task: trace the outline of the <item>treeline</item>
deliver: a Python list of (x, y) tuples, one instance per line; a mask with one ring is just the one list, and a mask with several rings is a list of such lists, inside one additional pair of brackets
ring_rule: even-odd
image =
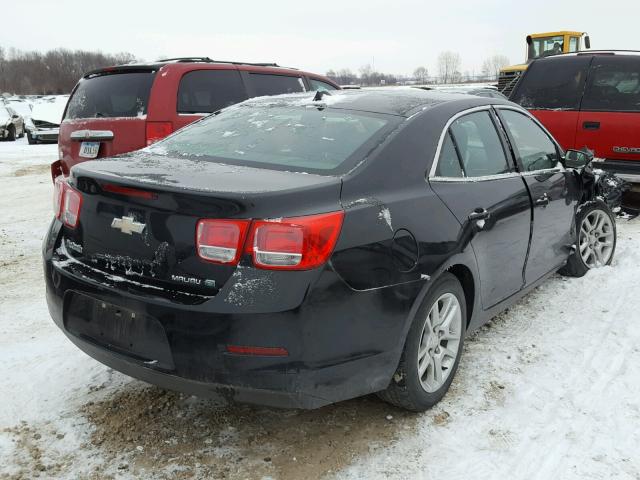
[(21, 51), (14, 49), (6, 50), (0, 46), (0, 93), (21, 94), (38, 94), (43, 95), (69, 93), (74, 86), (84, 73), (102, 67), (132, 62), (135, 58), (131, 53), (104, 54), (106, 53), (80, 50), (54, 49), (43, 53), (35, 51)]
[(420, 66), (415, 69), (412, 75), (401, 75), (387, 74), (376, 71), (371, 65), (363, 65), (356, 74), (349, 69), (330, 70), (326, 72), (327, 76), (341, 85), (352, 85), (356, 84), (367, 86), (405, 84), (439, 84), (460, 83), (484, 81), (496, 81), (501, 68), (509, 65), (509, 59), (503, 55), (494, 55), (484, 60), (480, 72), (468, 71), (462, 71), (462, 61), (460, 56), (457, 52), (445, 51), (439, 54), (437, 61), (437, 71), (432, 76), (426, 67)]

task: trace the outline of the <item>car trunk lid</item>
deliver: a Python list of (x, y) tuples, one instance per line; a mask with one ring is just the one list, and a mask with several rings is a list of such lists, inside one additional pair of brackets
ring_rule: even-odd
[[(86, 162), (73, 168), (71, 182), (83, 194), (79, 224), (75, 229), (65, 228), (64, 245), (67, 255), (98, 272), (158, 288), (204, 297), (214, 296), (238, 267), (209, 262), (199, 257), (196, 250), (196, 230), (199, 219), (256, 219), (299, 216), (339, 210), (340, 178), (194, 161), (139, 153), (117, 159)], [(240, 265), (249, 265), (250, 259), (241, 257)]]

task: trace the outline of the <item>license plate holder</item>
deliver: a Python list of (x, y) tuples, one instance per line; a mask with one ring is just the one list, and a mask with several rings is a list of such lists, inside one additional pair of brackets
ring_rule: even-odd
[(100, 142), (82, 142), (80, 147), (79, 156), (85, 158), (97, 158), (100, 146)]
[(64, 315), (65, 327), (70, 333), (141, 361), (150, 362), (156, 367), (167, 369), (173, 368), (173, 360), (166, 333), (160, 322), (155, 318), (81, 294), (73, 292), (70, 298), (65, 302)]

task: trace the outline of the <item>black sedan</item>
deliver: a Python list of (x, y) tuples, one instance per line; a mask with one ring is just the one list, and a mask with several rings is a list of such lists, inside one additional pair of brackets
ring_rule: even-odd
[(79, 348), (109, 367), (154, 384), (199, 395), (276, 406), (312, 408), (374, 392), (398, 406), (419, 411), (438, 403), (449, 387), (457, 369), (465, 336), (557, 271), (576, 276), (612, 261), (616, 243), (615, 221), (608, 207), (597, 199), (585, 153), (563, 151), (545, 129), (522, 108), (503, 100), (416, 90), (366, 90), (256, 98), (212, 115), (143, 150), (118, 157), (76, 165), (67, 179), (56, 179), (55, 215), (43, 247), (48, 307), (55, 322)]

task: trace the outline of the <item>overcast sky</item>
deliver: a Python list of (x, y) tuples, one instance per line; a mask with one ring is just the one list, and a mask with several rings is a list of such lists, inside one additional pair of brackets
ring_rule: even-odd
[(329, 69), (349, 68), (355, 71), (367, 62), (385, 73), (410, 74), (417, 66), (424, 65), (435, 75), (438, 53), (446, 49), (460, 52), (464, 71), (479, 73), (483, 59), (494, 54), (505, 54), (513, 64), (525, 60), (525, 34), (563, 29), (585, 31), (590, 34), (593, 48), (640, 49), (640, 0), (509, 1), (503, 0), (387, 1), (325, 0), (321, 2), (262, 0), (217, 1), (213, 0), (154, 1), (118, 0), (95, 2), (64, 0), (31, 0), (27, 3), (7, 2), (2, 9), (6, 16), (0, 28), (0, 46), (27, 50), (43, 50), (57, 48), (100, 50), (111, 53), (127, 51), (147, 61), (167, 56), (209, 56), (214, 59), (252, 61), (271, 61), (324, 74)]

